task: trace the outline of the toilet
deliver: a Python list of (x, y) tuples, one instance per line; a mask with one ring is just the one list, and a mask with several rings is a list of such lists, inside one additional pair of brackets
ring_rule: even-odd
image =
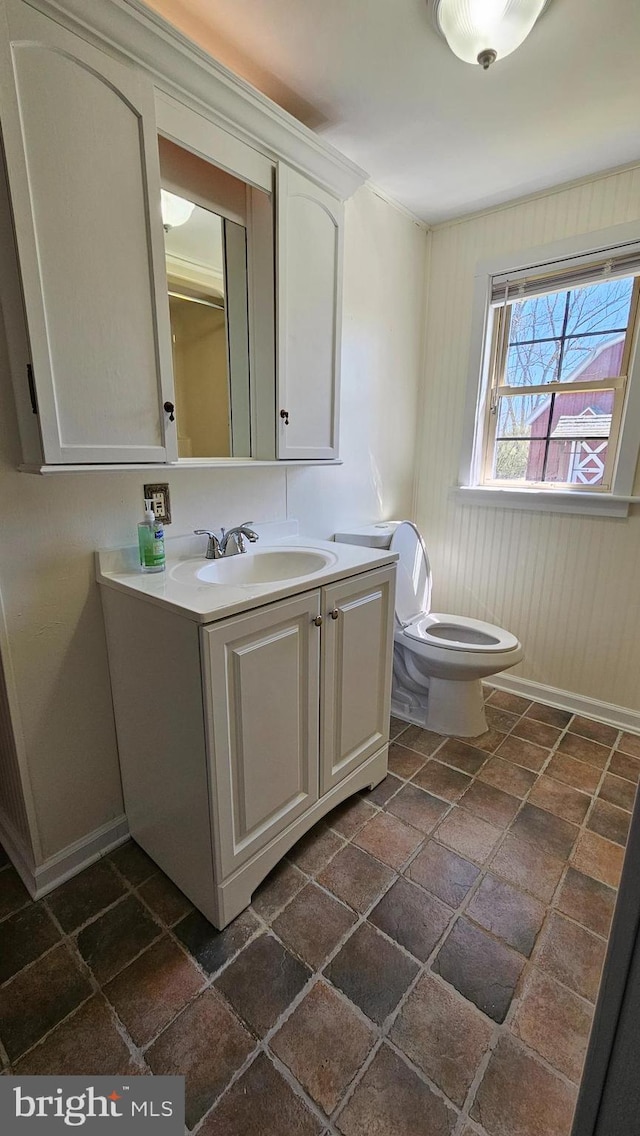
[(523, 647), (513, 634), (497, 626), (475, 619), (431, 611), (431, 571), (425, 546), (419, 530), (411, 521), (401, 521), (370, 526), (347, 533), (336, 533), (334, 540), (389, 548), (398, 554), (395, 608), (394, 655), (392, 694), (392, 714), (439, 734), (475, 738), (487, 730), (481, 680), (516, 665), (523, 657)]

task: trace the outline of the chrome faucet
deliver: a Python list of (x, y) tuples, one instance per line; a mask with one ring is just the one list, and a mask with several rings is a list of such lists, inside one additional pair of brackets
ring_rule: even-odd
[[(222, 530), (222, 536), (220, 542), (220, 551), (222, 556), (228, 556), (247, 552), (244, 541), (245, 537), (250, 543), (254, 543), (259, 539), (259, 535), (255, 531), (249, 527), (253, 522), (248, 521), (227, 531)], [(233, 538), (235, 548), (230, 549), (229, 542)]]
[(194, 530), (195, 535), (206, 535), (208, 539), (206, 554), (206, 559), (218, 559), (246, 552), (244, 542), (245, 538), (254, 544), (259, 538), (258, 534), (249, 527), (253, 522), (248, 521), (227, 531), (223, 527), (218, 534), (209, 530)]

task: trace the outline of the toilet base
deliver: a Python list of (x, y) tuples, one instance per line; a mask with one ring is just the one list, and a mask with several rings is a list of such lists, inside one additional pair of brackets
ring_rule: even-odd
[(417, 725), (422, 728), (426, 728), (427, 724), (428, 708), (426, 702), (419, 704), (416, 702), (411, 703), (406, 699), (394, 697), (392, 693), (391, 706), (391, 716), (409, 724)]
[(432, 732), (444, 735), (464, 737), (476, 737), (487, 731), (487, 726), (481, 680), (461, 681), (430, 677), (426, 721), (426, 728)]

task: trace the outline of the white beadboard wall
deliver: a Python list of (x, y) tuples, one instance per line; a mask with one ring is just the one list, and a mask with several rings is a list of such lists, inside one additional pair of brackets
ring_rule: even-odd
[(634, 710), (640, 710), (640, 510), (636, 506), (627, 520), (460, 505), (450, 499), (450, 490), (457, 482), (464, 406), (467, 393), (468, 361), (474, 271), (479, 260), (521, 250), (628, 221), (640, 221), (640, 167), (598, 178), (436, 228), (432, 233), (427, 309), (424, 410), (417, 481), (416, 516), (428, 546), (435, 577), (433, 608), (484, 619), (506, 627), (521, 639), (526, 660), (509, 674)]
[[(344, 345), (342, 377), (342, 430), (344, 465), (328, 469), (278, 468), (153, 472), (78, 472), (39, 477), (17, 472), (20, 457), (1, 318), (0, 324), (0, 590), (6, 618), (6, 640), (0, 635), (0, 650), (10, 659), (24, 750), (27, 802), (36, 867), (53, 872), (81, 861), (78, 845), (96, 848), (90, 838), (121, 819), (122, 801), (99, 590), (94, 578), (93, 549), (135, 541), (145, 479), (170, 482), (174, 535), (196, 528), (233, 524), (250, 516), (255, 522), (299, 518), (304, 531), (325, 538), (346, 522), (362, 524), (390, 515), (412, 511), (416, 409), (421, 378), (426, 231), (364, 186), (347, 204), (345, 231)], [(17, 763), (4, 727), (3, 685), (0, 674), (0, 792), (7, 786), (15, 825), (22, 825)], [(390, 413), (390, 396), (399, 413)]]

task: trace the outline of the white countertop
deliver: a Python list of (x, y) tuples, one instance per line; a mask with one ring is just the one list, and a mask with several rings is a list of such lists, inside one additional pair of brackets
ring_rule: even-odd
[(241, 586), (199, 581), (195, 572), (212, 562), (205, 559), (206, 538), (193, 536), (168, 538), (165, 543), (167, 558), (165, 571), (158, 573), (143, 573), (139, 567), (137, 546), (96, 552), (96, 577), (100, 585), (133, 594), (143, 600), (169, 609), (198, 623), (207, 623), (317, 588), (356, 574), (394, 563), (398, 555), (389, 551), (297, 536), (297, 522), (251, 526), (260, 534), (260, 541), (251, 549), (316, 549), (331, 554), (331, 562), (316, 572), (297, 578)]

